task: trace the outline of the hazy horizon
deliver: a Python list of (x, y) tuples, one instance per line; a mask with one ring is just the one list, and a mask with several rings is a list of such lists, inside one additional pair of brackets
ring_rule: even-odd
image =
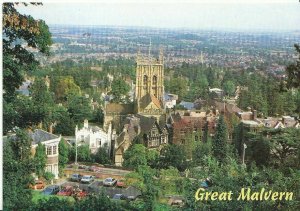
[(218, 30), (241, 31), (266, 31), (270, 32), (291, 31), (299, 31), (300, 19), (300, 12), (299, 14), (300, 5), (298, 2), (292, 3), (275, 3), (277, 4), (267, 3), (240, 4), (236, 3), (220, 4), (186, 3), (175, 2), (174, 4), (153, 2), (141, 3), (80, 3), (46, 3), (42, 6), (16, 6), (17, 10), (24, 14), (30, 15), (36, 18), (45, 20), (48, 25), (66, 25), (89, 26), (116, 27), (134, 27), (153, 28), (176, 29), (201, 30)]

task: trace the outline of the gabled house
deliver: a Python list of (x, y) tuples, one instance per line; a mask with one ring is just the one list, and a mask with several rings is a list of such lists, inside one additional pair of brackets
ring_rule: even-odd
[(84, 120), (84, 123), (83, 128), (79, 129), (78, 130), (78, 126), (76, 126), (75, 131), (75, 142), (79, 145), (85, 144), (89, 146), (89, 148), (92, 153), (96, 153), (99, 147), (103, 147), (106, 146), (108, 150), (109, 155), (110, 154), (112, 135), (112, 127), (110, 123), (108, 126), (107, 131), (105, 131), (99, 127), (97, 126), (93, 126), (89, 125), (88, 120)]
[(38, 143), (45, 145), (47, 158), (46, 167), (45, 171), (50, 172), (55, 175), (55, 179), (58, 179), (59, 170), (58, 166), (59, 160), (59, 150), (58, 146), (61, 139), (61, 135), (59, 136), (52, 134), (40, 129), (38, 129), (33, 132), (29, 132), (29, 135), (32, 139), (32, 152), (33, 156), (34, 156), (36, 148), (38, 145)]

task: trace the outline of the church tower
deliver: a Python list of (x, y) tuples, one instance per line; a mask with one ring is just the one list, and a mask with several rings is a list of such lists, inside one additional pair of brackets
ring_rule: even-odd
[(159, 114), (163, 112), (164, 108), (164, 73), (163, 56), (163, 52), (161, 48), (160, 53), (158, 60), (151, 56), (151, 42), (150, 40), (149, 54), (145, 57), (141, 56), (140, 51), (138, 53), (136, 63), (136, 78), (135, 97), (137, 108), (137, 112), (144, 115)]

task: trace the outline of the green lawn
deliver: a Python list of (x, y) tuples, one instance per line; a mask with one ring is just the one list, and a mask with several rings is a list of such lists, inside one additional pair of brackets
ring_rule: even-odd
[(33, 198), (32, 199), (33, 203), (35, 203), (40, 199), (48, 199), (52, 197), (61, 198), (66, 198), (70, 201), (73, 202), (76, 200), (72, 197), (68, 196), (64, 196), (50, 195), (45, 195), (41, 194), (41, 191), (33, 190), (32, 193)]

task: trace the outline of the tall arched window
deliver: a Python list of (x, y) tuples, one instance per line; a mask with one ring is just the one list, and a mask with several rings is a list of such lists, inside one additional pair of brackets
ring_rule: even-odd
[(157, 86), (157, 76), (154, 75), (153, 77), (152, 84), (153, 82), (153, 86)]
[(143, 85), (146, 86), (147, 86), (148, 82), (148, 76), (144, 75), (143, 80)]

